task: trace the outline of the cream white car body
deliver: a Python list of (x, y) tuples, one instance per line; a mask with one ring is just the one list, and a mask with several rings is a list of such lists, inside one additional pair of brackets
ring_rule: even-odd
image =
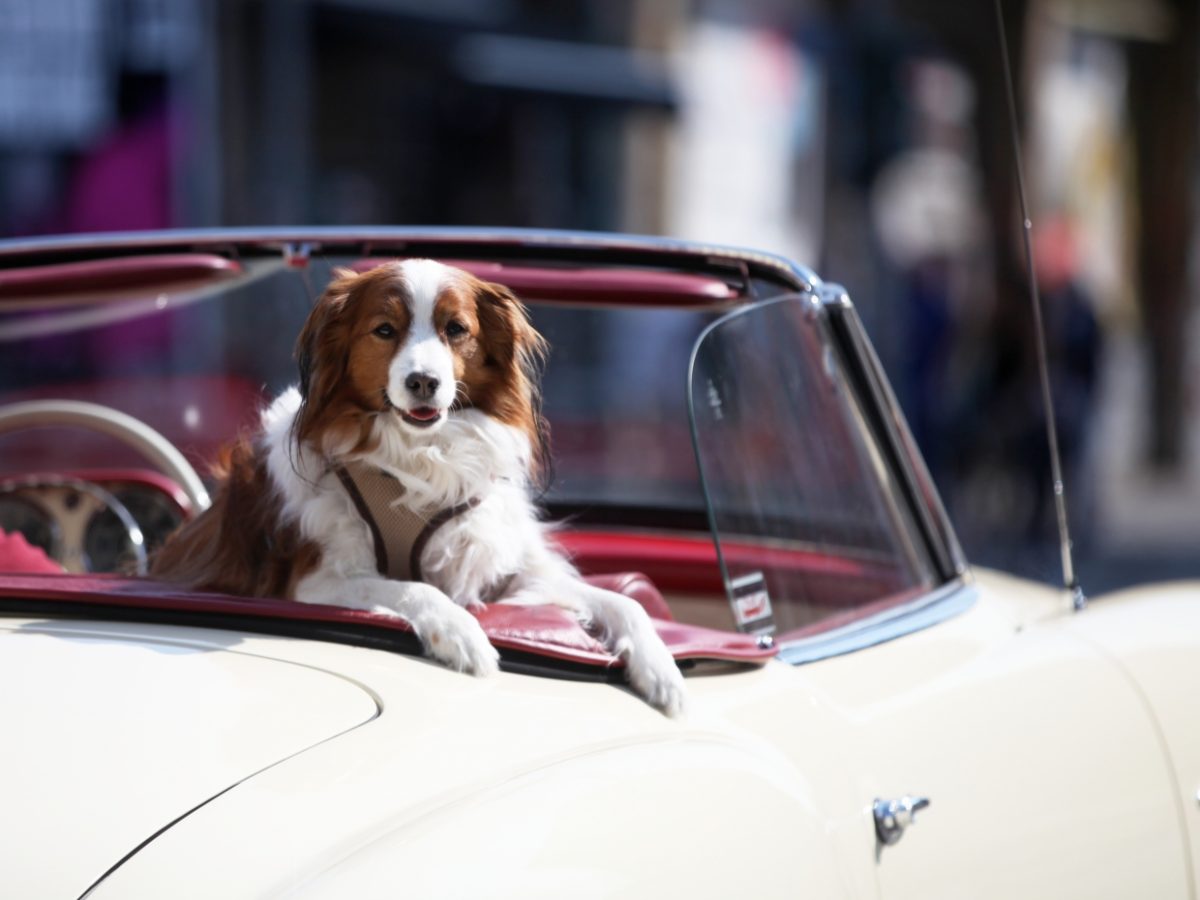
[[(1195, 898), (1200, 852), (1200, 589), (1193, 585), (1157, 586), (1097, 599), (1079, 613), (1062, 592), (987, 571), (963, 571), (928, 597), (901, 610), (889, 632), (852, 631), (797, 665), (782, 661), (688, 678), (692, 708), (684, 720), (666, 719), (619, 686), (505, 672), (488, 679), (470, 679), (418, 658), (366, 647), (216, 628), (18, 615), (0, 616), (0, 723), (5, 802), (0, 820), (0, 896), (17, 898), (482, 897), (1158, 898)], [(873, 802), (909, 795), (931, 800), (893, 846), (877, 840)]]

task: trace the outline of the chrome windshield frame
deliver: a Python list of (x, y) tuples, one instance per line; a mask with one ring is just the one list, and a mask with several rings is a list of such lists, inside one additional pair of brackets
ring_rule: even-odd
[(880, 443), (892, 449), (898, 477), (909, 495), (910, 503), (921, 527), (942, 577), (947, 580), (969, 576), (969, 566), (939, 494), (876, 353), (854, 306), (843, 287), (826, 282), (819, 287), (817, 293), (834, 329), (840, 330), (848, 346), (842, 352), (844, 367), (860, 379), (860, 403), (879, 412)]

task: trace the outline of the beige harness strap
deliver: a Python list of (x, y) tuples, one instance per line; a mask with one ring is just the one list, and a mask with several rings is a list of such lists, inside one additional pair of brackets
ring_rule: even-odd
[(406, 490), (399, 480), (383, 471), (360, 461), (332, 467), (334, 472), (372, 533), (377, 569), (385, 577), (403, 581), (421, 581), (420, 557), (424, 548), (437, 529), (452, 519), (477, 506), (480, 501), (476, 498), (426, 517), (400, 502)]

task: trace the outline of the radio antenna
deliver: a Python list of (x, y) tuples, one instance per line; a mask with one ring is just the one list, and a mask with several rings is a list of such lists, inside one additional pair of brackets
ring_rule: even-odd
[(1026, 195), (1012, 71), (1001, 4), (1001, 0), (994, 1), (1005, 83), (1018, 193), (1022, 223), (1022, 234), (1027, 265), (1041, 390), (1047, 430), (1048, 446), (1061, 556), (1063, 585), (1071, 594), (1073, 609), (1082, 610), (1086, 605), (1087, 599), (1076, 577), (1073, 559), (1061, 462), (1050, 382), (1042, 304), (1035, 271), (1031, 220)]

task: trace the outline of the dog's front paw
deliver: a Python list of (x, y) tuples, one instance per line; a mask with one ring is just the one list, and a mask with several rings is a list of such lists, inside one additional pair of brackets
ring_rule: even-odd
[(670, 717), (680, 717), (686, 712), (687, 696), (684, 679), (674, 659), (665, 647), (653, 647), (640, 653), (632, 653), (626, 660), (627, 674), (631, 687), (649, 703)]
[(425, 598), (424, 609), (408, 619), (427, 654), (453, 669), (478, 676), (492, 675), (499, 670), (499, 653), (491, 644), (478, 620), (465, 609), (455, 603), (435, 588), (424, 584), (413, 584), (413, 588), (422, 589), (436, 596)]
[(492, 675), (499, 670), (499, 653), (491, 644), (478, 620), (463, 608), (451, 603), (444, 611), (440, 610), (434, 621), (428, 623), (418, 632), (427, 653), (453, 669), (478, 676)]

